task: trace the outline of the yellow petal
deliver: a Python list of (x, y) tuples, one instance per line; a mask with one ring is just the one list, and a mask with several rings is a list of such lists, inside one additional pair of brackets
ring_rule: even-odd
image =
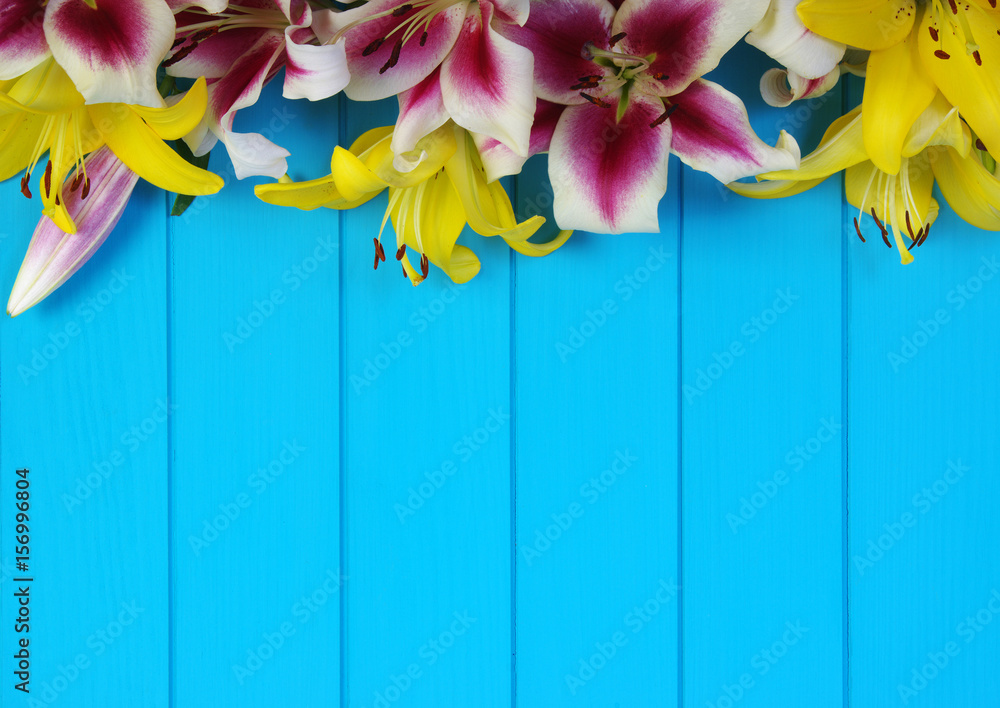
[(416, 168), (408, 172), (399, 172), (393, 165), (393, 154), (391, 150), (391, 136), (382, 139), (366, 150), (360, 157), (372, 172), (389, 185), (399, 188), (413, 187), (427, 180), (437, 173), (456, 150), (456, 130), (454, 124), (448, 123), (419, 141), (415, 151), (423, 151), (426, 155)]
[(366, 202), (379, 193), (373, 192), (356, 201), (346, 200), (337, 189), (331, 175), (318, 179), (309, 181), (265, 184), (257, 185), (254, 190), (256, 196), (266, 203), (280, 206), (293, 207), (303, 210), (312, 210), (322, 207), (338, 209), (348, 209)]
[(77, 91), (72, 81), (61, 67), (54, 60), (49, 59), (17, 79), (4, 91), (0, 93), (0, 115), (13, 111), (26, 110), (33, 113), (48, 114), (64, 113), (84, 105), (84, 99)]
[(826, 180), (826, 177), (809, 180), (786, 180), (766, 181), (754, 183), (733, 182), (726, 185), (730, 190), (742, 196), (758, 199), (770, 199), (794, 196), (809, 190)]
[(365, 132), (350, 146), (350, 152), (360, 156), (376, 144), (387, 138), (391, 138), (395, 126), (382, 126)]
[(763, 174), (759, 177), (764, 180), (812, 180), (823, 179), (844, 169), (867, 160), (862, 131), (861, 106), (846, 115), (836, 120), (828, 129), (817, 149), (802, 159), (799, 169), (778, 171)]
[(935, 98), (937, 89), (924, 70), (917, 49), (917, 39), (911, 35), (887, 49), (872, 52), (869, 59), (863, 99), (863, 128), (864, 144), (870, 159), (883, 171), (890, 174), (898, 174), (901, 164), (903, 147), (911, 127)]
[(96, 104), (88, 107), (91, 117), (110, 148), (122, 162), (142, 178), (161, 188), (174, 193), (197, 195), (215, 194), (223, 187), (223, 181), (220, 177), (187, 162), (165, 144), (159, 137), (130, 107), (119, 104)]
[(946, 145), (952, 147), (964, 156), (969, 153), (972, 143), (971, 131), (961, 118), (958, 109), (951, 106), (939, 91), (932, 103), (921, 115), (913, 125), (903, 147), (903, 157), (913, 157), (930, 146)]
[(916, 6), (914, 0), (805, 0), (796, 7), (799, 17), (807, 28), (826, 38), (866, 50), (885, 49), (902, 40), (912, 31)]
[(6, 116), (0, 115), (0, 181), (5, 180), (25, 170), (32, 159), (35, 146), (45, 125), (46, 116), (23, 112), (19, 112)]
[(943, 196), (961, 218), (974, 226), (991, 231), (1000, 231), (1000, 180), (985, 169), (973, 153), (964, 158), (951, 148), (932, 148), (933, 156), (931, 164)]
[(354, 154), (337, 145), (331, 161), (332, 178), (340, 194), (345, 200), (352, 201), (358, 200), (369, 194), (376, 194), (387, 187), (388, 183), (381, 179), (363, 162)]
[(184, 137), (193, 131), (200, 123), (205, 113), (207, 106), (207, 93), (206, 82), (204, 78), (199, 78), (195, 83), (177, 103), (167, 108), (153, 108), (138, 106), (131, 106), (132, 110), (141, 117), (154, 131), (162, 140), (176, 140)]
[[(925, 14), (918, 36), (920, 55), (925, 68), (949, 102), (957, 108), (968, 123), (990, 149), (1000, 151), (1000, 78), (997, 74), (1000, 57), (1000, 40), (995, 23), (977, 6), (963, 6), (960, 15), (974, 32), (984, 66), (979, 66), (974, 56), (970, 55), (964, 33), (960, 33), (951, 22), (937, 28), (931, 11)], [(935, 41), (931, 33), (933, 27), (940, 41)]]

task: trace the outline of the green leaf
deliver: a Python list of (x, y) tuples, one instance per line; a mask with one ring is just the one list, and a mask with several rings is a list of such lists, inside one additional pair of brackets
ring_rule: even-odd
[[(178, 140), (173, 143), (178, 154), (184, 159), (191, 164), (202, 169), (207, 169), (210, 158), (210, 152), (198, 157), (194, 156), (186, 143), (182, 140)], [(192, 195), (187, 195), (179, 194), (175, 199), (171, 212), (171, 216), (179, 216), (183, 215), (193, 202), (196, 197)]]

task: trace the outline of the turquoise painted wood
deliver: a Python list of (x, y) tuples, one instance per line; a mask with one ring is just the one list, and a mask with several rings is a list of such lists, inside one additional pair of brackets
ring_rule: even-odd
[[(945, 213), (913, 265), (900, 268), (895, 252), (854, 237), (837, 179), (787, 202), (739, 200), (674, 161), (658, 235), (578, 236), (547, 260), (513, 256), (501, 241), (464, 237), (483, 262), (481, 275), (459, 288), (438, 273), (414, 290), (392, 261), (370, 270), (384, 197), (350, 213), (285, 211), (253, 201), (251, 182), (235, 183), (220, 152), (211, 165), (234, 184), (172, 220), (166, 195), (141, 185), (117, 232), (71, 282), (30, 313), (0, 322), (0, 691), (3, 706), (137, 706), (548, 707), (999, 706), (994, 675), (1000, 656), (1000, 573), (996, 425), (1000, 242)], [(292, 151), (291, 174), (299, 180), (326, 174), (332, 148), (393, 119), (393, 104), (284, 103), (275, 86), (240, 123), (262, 125)], [(774, 111), (748, 99), (755, 127), (770, 141), (785, 127), (812, 147), (825, 124), (853, 98), (838, 92), (799, 111)], [(0, 229), (0, 282), (11, 287), (39, 209), (10, 183), (0, 186), (6, 217)], [(521, 214), (551, 212), (543, 156), (510, 185)], [(25, 571), (30, 582), (30, 696), (16, 690), (18, 594)], [(14, 565), (17, 469), (29, 468), (31, 560), (23, 573)], [(767, 65), (751, 51), (739, 50), (719, 76), (749, 88)]]

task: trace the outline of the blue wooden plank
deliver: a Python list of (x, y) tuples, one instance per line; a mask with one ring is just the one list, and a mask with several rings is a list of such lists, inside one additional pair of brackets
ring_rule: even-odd
[[(729, 195), (706, 175), (689, 173), (685, 185), (682, 278), (683, 579), (684, 705), (694, 707), (794, 705), (807, 696), (810, 705), (828, 707), (843, 704), (842, 523), (842, 450), (844, 438), (841, 379), (842, 339), (842, 215), (839, 182), (832, 180), (808, 194), (779, 202), (756, 202)], [(748, 87), (766, 68), (766, 62), (745, 47), (738, 48), (718, 77), (725, 86)], [(794, 128), (795, 110), (772, 112), (741, 89), (760, 137), (773, 143), (780, 127)], [(817, 124), (830, 121), (840, 109), (840, 95), (834, 94), (811, 109)]]
[[(509, 257), (503, 244), (471, 236), (462, 238), (482, 259), (482, 272), (466, 286), (456, 286), (438, 269), (416, 289), (410, 286), (392, 257), (394, 238), (390, 225), (385, 233), (388, 262), (372, 273), (373, 242), (387, 202), (384, 194), (365, 206), (343, 214), (346, 411), (346, 500), (348, 592), (346, 610), (347, 681), (345, 706), (507, 706), (510, 702), (510, 508)], [(394, 101), (377, 104), (351, 104), (343, 143), (348, 146), (363, 131), (395, 120)]]
[[(577, 233), (562, 250), (542, 260), (517, 257), (515, 298), (516, 424), (516, 571), (517, 705), (529, 708), (556, 706), (676, 706), (678, 657), (677, 393), (679, 162), (671, 162), (673, 184), (660, 209), (661, 234), (607, 236)], [(518, 181), (518, 205), (524, 214), (545, 213), (552, 202), (544, 158), (533, 160)]]
[(849, 245), (850, 283), (849, 347), (850, 475), (849, 580), (851, 616), (851, 695), (855, 707), (891, 706), (991, 705), (996, 703), (996, 668), (1000, 659), (1000, 554), (995, 543), (1000, 527), (993, 503), (1000, 491), (996, 470), (1000, 462), (995, 433), (999, 387), (995, 369), (1000, 336), (991, 324), (1000, 308), (1000, 246), (995, 235), (966, 226), (942, 201), (942, 213), (926, 243), (914, 251), (915, 261), (906, 267), (876, 239), (864, 244), (854, 238)]
[[(165, 232), (162, 194), (141, 184), (114, 234), (68, 284), (22, 316), (0, 322), (0, 496), (4, 558), (13, 564), (16, 469), (30, 468), (30, 559), (27, 572), (5, 567), (0, 599), (3, 682), (0, 692), (4, 706), (59, 705), (120, 705), (167, 706), (168, 685), (167, 518), (167, 413)], [(2, 185), (5, 219), (0, 240), (0, 281), (5, 302), (40, 212), (40, 202), (21, 198), (16, 179)], [(30, 642), (30, 696), (15, 690), (15, 641), (26, 636)], [(14, 633), (19, 600), (14, 594), (22, 577), (31, 577), (29, 633)]]
[[(339, 693), (339, 598), (343, 582), (339, 558), (339, 237), (337, 216), (326, 211), (307, 213), (265, 205), (254, 198), (251, 183), (232, 180), (224, 149), (212, 156), (212, 166), (227, 177), (227, 188), (218, 196), (196, 200), (187, 217), (170, 221), (172, 286), (171, 386), (177, 409), (172, 430), (172, 481), (173, 691), (175, 705), (325, 705)], [(270, 126), (274, 140), (292, 151), (291, 170), (296, 177), (328, 171), (329, 156), (336, 139), (338, 103), (280, 102), (280, 86), (271, 86), (255, 109), (239, 119), (252, 126)]]

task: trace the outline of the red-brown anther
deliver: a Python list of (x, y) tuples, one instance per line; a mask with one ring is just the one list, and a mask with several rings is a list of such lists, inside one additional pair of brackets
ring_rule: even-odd
[(975, 144), (978, 150), (985, 152), (988, 152), (987, 148), (981, 139), (977, 138)]
[(862, 243), (866, 243), (866, 240), (863, 235), (857, 218), (858, 217), (854, 217), (854, 226), (856, 230), (857, 234), (862, 242)]
[(421, 37), (419, 41), (419, 46), (424, 47), (429, 36), (428, 32), (424, 31), (421, 36)]
[(21, 192), (26, 198), (30, 199), (32, 198), (32, 194), (29, 187), (30, 173), (26, 173), (22, 178), (21, 183)]
[(193, 52), (197, 48), (198, 44), (190, 44), (179, 51), (171, 57), (165, 60), (162, 65), (164, 68), (169, 67), (177, 63), (185, 58)]
[(892, 245), (888, 238), (887, 234), (888, 233), (883, 231), (882, 236), (883, 240), (887, 246), (891, 249)]
[(405, 268), (406, 267), (401, 265), (402, 271), (404, 278), (408, 278), (409, 277)]
[(192, 35), (190, 39), (191, 43), (197, 44), (219, 33), (219, 27), (215, 25), (201, 30)]
[(650, 128), (656, 128), (667, 120), (670, 119), (669, 118), (678, 107), (676, 104), (670, 106), (656, 119), (650, 124)]
[(572, 90), (578, 91), (582, 89), (590, 89), (599, 87), (599, 82), (595, 80), (592, 81), (582, 81), (569, 87), (571, 91)]
[(958, 7), (956, 1), (957, 0), (949, 0), (949, 3), (953, 14), (958, 14)]
[(60, 206), (61, 205), (61, 201), (59, 196), (57, 193), (55, 199), (55, 204), (56, 206)]
[(939, 35), (938, 30), (934, 27), (929, 27), (928, 29), (931, 37), (933, 41), (937, 42), (939, 39)]
[(911, 239), (916, 240), (912, 227), (911, 222), (910, 215), (907, 209), (905, 213), (905, 217), (906, 227), (909, 235)]
[(394, 9), (392, 13), (392, 17), (399, 17), (405, 15), (413, 9), (413, 4), (404, 4)]
[(72, 180), (70, 188), (71, 193), (75, 192), (81, 185), (85, 176), (81, 173), (79, 174)]
[(941, 59), (945, 60), (950, 59), (950, 55), (942, 50), (936, 50), (934, 53), (935, 56)]
[(621, 32), (612, 36), (609, 41), (609, 46), (613, 46), (622, 40), (627, 36), (625, 32)]
[(917, 232), (916, 236), (912, 236), (912, 241), (907, 247), (908, 250), (912, 250), (913, 247), (918, 244), (924, 233), (924, 229), (922, 227), (921, 230)]
[(420, 263), (421, 267), (421, 273), (423, 278), (427, 278), (429, 271), (429, 260), (426, 254), (422, 254)]
[(374, 258), (374, 265), (373, 269), (377, 271), (379, 263), (380, 262), (377, 253), (376, 254)]
[(922, 236), (917, 245), (918, 248), (923, 245), (924, 241), (926, 241), (931, 229), (931, 225), (927, 224), (924, 230), (923, 236)]
[(669, 76), (661, 72), (646, 72), (649, 76), (656, 80), (663, 81), (669, 79)]
[(51, 186), (52, 166), (51, 159), (47, 164), (44, 176), (44, 187), (46, 198), (51, 192)]
[(386, 260), (384, 250), (378, 238), (373, 239), (375, 245), (376, 257), (384, 262)]
[(873, 206), (870, 211), (873, 218), (884, 237), (888, 232), (882, 221), (878, 217)]
[(394, 45), (388, 61), (380, 68), (379, 72), (380, 74), (384, 73), (389, 69), (395, 66), (398, 62), (403, 44), (403, 40), (399, 39)]
[(81, 199), (86, 200), (89, 195), (91, 187), (91, 182), (89, 178), (90, 177), (86, 177), (84, 181), (81, 195)]
[(581, 91), (580, 94), (581, 96), (593, 104), (599, 107), (604, 108), (611, 108), (611, 104), (599, 98), (585, 93)]
[(385, 38), (377, 38), (371, 42), (364, 48), (361, 55), (366, 57), (378, 50), (385, 41)]
[(975, 50), (972, 55), (975, 60), (977, 64), (977, 66), (982, 66), (982, 61), (981, 56), (978, 50)]
[(396, 260), (401, 261), (404, 256), (406, 251), (406, 247), (405, 243), (398, 248), (396, 255)]
[(182, 44), (186, 41), (186, 37), (177, 37), (171, 45), (170, 50), (174, 49)]

